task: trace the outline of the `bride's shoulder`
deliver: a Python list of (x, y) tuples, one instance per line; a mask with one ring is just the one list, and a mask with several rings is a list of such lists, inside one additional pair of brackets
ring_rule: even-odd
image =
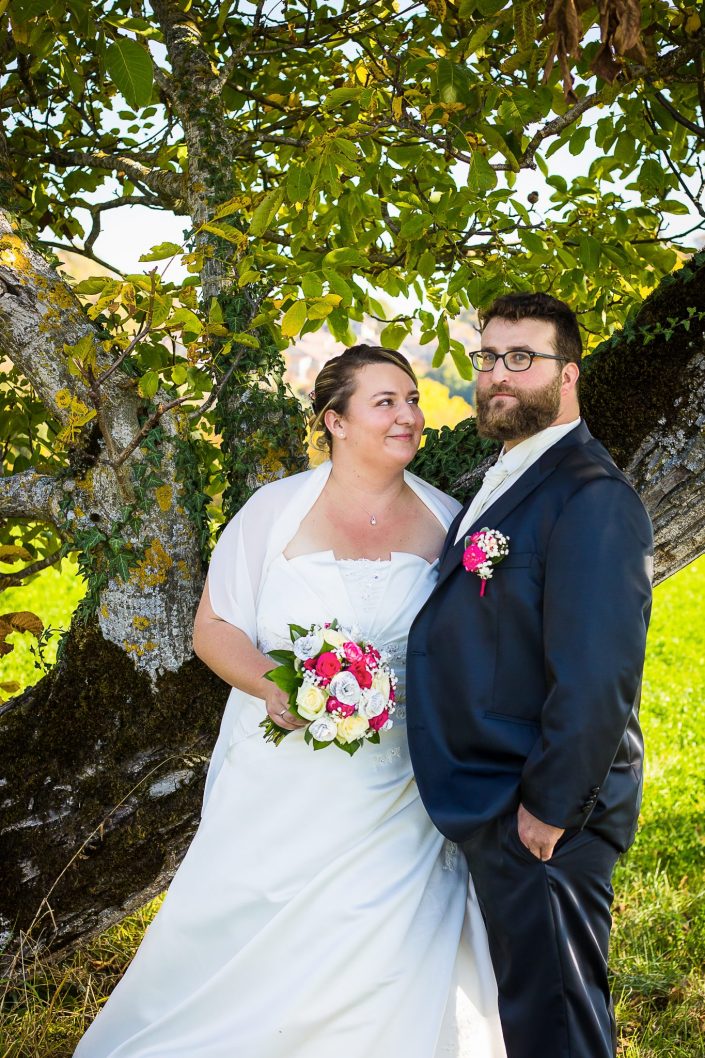
[(437, 505), (445, 511), (452, 519), (462, 506), (456, 499), (419, 476), (407, 471), (405, 476), (408, 484), (428, 503)]
[(327, 469), (325, 465), (284, 477), (278, 478), (259, 487), (241, 508), (241, 513), (258, 514), (266, 512), (281, 511), (288, 503), (296, 498), (303, 490), (313, 486), (317, 479), (327, 475)]

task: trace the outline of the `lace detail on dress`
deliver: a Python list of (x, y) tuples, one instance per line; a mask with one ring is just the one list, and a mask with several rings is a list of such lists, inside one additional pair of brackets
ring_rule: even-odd
[(257, 648), (264, 654), (269, 654), (273, 649), (282, 650), (292, 650), (292, 643), (290, 638), (268, 629), (259, 628), (258, 632), (258, 639)]
[(453, 871), (457, 870), (458, 849), (458, 845), (454, 842), (446, 838), (443, 848), (443, 869)]
[(376, 755), (375, 762), (378, 767), (390, 764), (401, 758), (401, 749), (399, 745), (391, 747), (386, 753)]

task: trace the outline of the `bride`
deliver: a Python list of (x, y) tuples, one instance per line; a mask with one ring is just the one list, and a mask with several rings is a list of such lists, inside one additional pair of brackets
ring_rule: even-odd
[[(195, 653), (233, 687), (209, 770), (201, 824), (133, 963), (74, 1053), (82, 1058), (504, 1058), (495, 987), (483, 924), (462, 856), (434, 829), (419, 799), (406, 745), (403, 696), (406, 638), (410, 624), (434, 586), (438, 556), (457, 503), (404, 470), (418, 449), (423, 423), (414, 371), (398, 352), (361, 345), (326, 363), (315, 382), (315, 425), (332, 458), (315, 469), (262, 487), (226, 527), (214, 552), (194, 631)], [(290, 645), (287, 626), (335, 620), (384, 649), (399, 678), (394, 726), (350, 757), (331, 746), (314, 754), (296, 717), (287, 711), (287, 696), (263, 675), (274, 666), (267, 652)], [(264, 740), (260, 724), (266, 712), (278, 725), (291, 730), (278, 747)]]

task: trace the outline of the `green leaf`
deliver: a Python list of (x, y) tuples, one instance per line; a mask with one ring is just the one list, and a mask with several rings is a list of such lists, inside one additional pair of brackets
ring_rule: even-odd
[(474, 193), (479, 194), (494, 189), (497, 184), (497, 175), (485, 156), (478, 151), (473, 151), (470, 162), (468, 165), (468, 186)]
[(264, 197), (254, 211), (248, 232), (253, 236), (261, 236), (270, 225), (281, 205), (284, 198), (284, 189), (280, 187), (267, 192)]
[(299, 334), (307, 318), (306, 301), (297, 301), (289, 308), (282, 319), (281, 328), (282, 335), (288, 338), (292, 338)]
[(288, 694), (290, 694), (300, 686), (301, 680), (297, 673), (285, 666), (279, 666), (264, 674), (266, 678)]
[(208, 222), (201, 225), (201, 229), (217, 235), (227, 241), (236, 245), (241, 245), (243, 242), (243, 232), (234, 226), (223, 222), (218, 223)]
[(401, 344), (408, 336), (409, 330), (404, 324), (398, 323), (390, 323), (383, 328), (380, 334), (380, 344), (384, 347), (398, 350)]
[(183, 384), (187, 378), (187, 370), (185, 366), (181, 364), (177, 364), (172, 369), (171, 373), (172, 381), (177, 385)]
[(441, 57), (438, 62), (437, 76), (439, 95), (441, 102), (446, 103), (453, 103), (457, 102), (459, 98), (461, 73), (459, 67), (447, 59)]
[(474, 376), (473, 371), (472, 364), (463, 344), (457, 340), (451, 338), (450, 343), (450, 353), (456, 368), (461, 378), (466, 381), (472, 381)]
[(172, 257), (176, 255), (184, 252), (183, 247), (173, 242), (163, 242), (153, 247), (146, 253), (140, 256), (139, 260), (143, 262), (157, 261)]
[(339, 107), (342, 104), (359, 99), (361, 95), (368, 94), (364, 87), (354, 87), (343, 87), (332, 90), (326, 97), (321, 104), (321, 109), (325, 111)]
[(152, 96), (154, 72), (152, 60), (148, 51), (135, 41), (120, 38), (109, 46), (105, 54), (106, 67), (108, 74), (129, 105), (134, 109), (148, 105)]
[(311, 190), (312, 180), (312, 175), (309, 170), (302, 166), (291, 166), (287, 174), (286, 187), (286, 192), (288, 200), (293, 203), (306, 201)]
[(151, 399), (155, 394), (159, 385), (159, 377), (157, 373), (152, 371), (147, 371), (141, 378), (138, 383), (138, 391), (144, 398)]
[(272, 650), (268, 651), (269, 658), (270, 657), (281, 664), (292, 665), (294, 663), (296, 656), (294, 652), (289, 650)]
[(368, 262), (367, 258), (357, 250), (351, 247), (340, 247), (328, 252), (323, 259), (323, 264), (328, 267), (353, 266), (365, 266)]
[(578, 251), (580, 262), (585, 271), (589, 273), (595, 272), (599, 266), (601, 254), (601, 243), (596, 239), (589, 235), (581, 235), (578, 239)]

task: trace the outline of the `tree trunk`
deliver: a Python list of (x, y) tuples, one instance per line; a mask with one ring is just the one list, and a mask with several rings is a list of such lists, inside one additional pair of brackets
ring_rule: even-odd
[[(95, 622), (83, 627), (74, 622), (60, 662), (40, 684), (5, 705), (0, 723), (0, 751), (7, 766), (0, 826), (0, 861), (3, 865), (1, 922), (10, 956), (26, 943), (61, 952), (118, 920), (167, 885), (189, 842), (197, 823), (206, 764), (226, 697), (226, 688), (182, 647), (176, 665), (150, 666), (117, 635), (106, 637)], [(668, 279), (645, 303), (631, 327), (604, 345), (586, 364), (582, 398), (588, 424), (628, 472), (645, 501), (656, 525), (656, 573), (660, 580), (705, 551), (705, 446), (703, 439), (705, 380), (705, 253)], [(172, 454), (164, 453), (163, 465), (176, 483)], [(140, 615), (138, 591), (128, 609), (133, 618)], [(115, 607), (122, 587), (114, 580), (112, 590)], [(170, 618), (165, 608), (162, 632), (166, 635)], [(142, 602), (155, 590), (145, 583)], [(193, 608), (194, 592), (180, 615)]]

